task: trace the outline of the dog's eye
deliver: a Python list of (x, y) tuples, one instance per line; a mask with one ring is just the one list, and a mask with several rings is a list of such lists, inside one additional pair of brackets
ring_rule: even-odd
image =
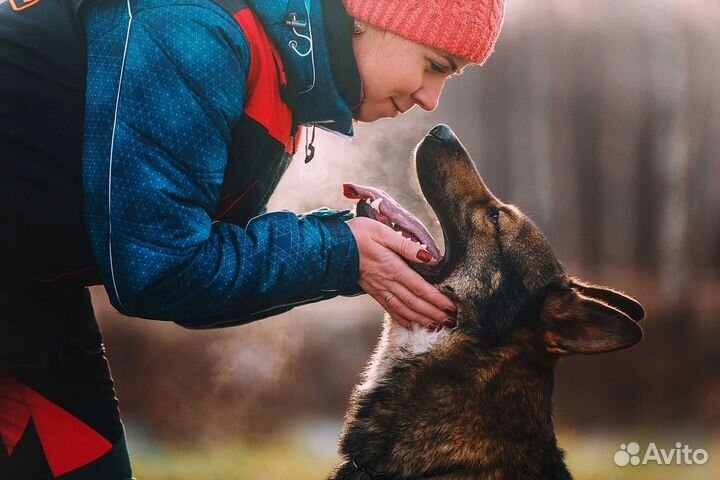
[(494, 225), (498, 226), (499, 224), (500, 211), (496, 208), (494, 207), (490, 207), (487, 211), (487, 215), (490, 220)]

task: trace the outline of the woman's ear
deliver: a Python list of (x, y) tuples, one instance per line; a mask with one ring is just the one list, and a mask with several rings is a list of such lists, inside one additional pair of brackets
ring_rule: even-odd
[(548, 352), (558, 354), (585, 353), (602, 353), (630, 347), (640, 341), (643, 334), (641, 328), (630, 316), (600, 300), (584, 296), (574, 289), (558, 289), (550, 292), (546, 298), (541, 313), (543, 325), (543, 339)]
[(621, 311), (637, 322), (641, 320), (645, 317), (645, 311), (641, 304), (631, 297), (620, 292), (607, 287), (599, 286), (584, 282), (576, 278), (571, 278), (571, 286), (577, 289), (582, 295), (600, 300)]

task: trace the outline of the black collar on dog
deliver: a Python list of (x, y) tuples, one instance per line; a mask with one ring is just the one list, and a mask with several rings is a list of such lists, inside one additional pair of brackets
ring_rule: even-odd
[[(362, 472), (372, 480), (402, 480), (401, 477), (395, 477), (395, 476), (374, 470), (364, 465), (358, 463), (351, 458), (350, 462), (355, 469)], [(420, 476), (422, 478), (430, 478), (447, 474), (460, 469), (462, 467), (452, 467), (446, 469), (433, 471), (425, 473)]]

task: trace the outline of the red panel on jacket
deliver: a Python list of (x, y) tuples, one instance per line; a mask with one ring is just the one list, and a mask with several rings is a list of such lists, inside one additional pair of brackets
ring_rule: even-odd
[(281, 98), (281, 87), (288, 85), (282, 62), (276, 49), (267, 36), (262, 26), (251, 10), (247, 8), (236, 13), (234, 17), (243, 30), (250, 45), (251, 55), (251, 63), (247, 87), (247, 94), (245, 108), (245, 113), (266, 128), (269, 134), (283, 145), (288, 145), (291, 138), (292, 126), (292, 112), (288, 105)]

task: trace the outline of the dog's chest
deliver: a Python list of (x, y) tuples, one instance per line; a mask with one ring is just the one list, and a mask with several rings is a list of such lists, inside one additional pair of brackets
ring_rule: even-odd
[(372, 389), (380, 383), (388, 380), (388, 375), (394, 365), (401, 361), (426, 354), (431, 351), (433, 347), (447, 337), (448, 332), (442, 330), (438, 332), (432, 332), (414, 324), (409, 331), (386, 316), (384, 327), (381, 339), (376, 350), (373, 355), (364, 374), (364, 380), (357, 388), (362, 391), (367, 391)]

